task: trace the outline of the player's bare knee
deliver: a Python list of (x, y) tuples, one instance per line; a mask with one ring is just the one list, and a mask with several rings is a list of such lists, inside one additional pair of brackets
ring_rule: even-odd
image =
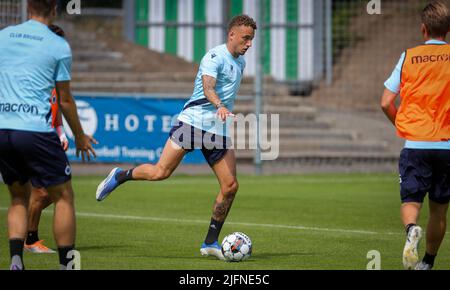
[(55, 193), (51, 194), (51, 201), (55, 203), (55, 204), (59, 202), (71, 203), (72, 205), (74, 202), (74, 200), (73, 195), (68, 194), (63, 192), (59, 193)]
[(157, 169), (153, 176), (149, 176), (148, 180), (158, 181), (166, 179), (170, 177), (172, 173), (172, 170), (169, 169), (163, 166), (162, 167), (159, 163), (157, 164), (156, 165), (156, 169)]
[(28, 195), (24, 193), (11, 193), (11, 199), (12, 201), (27, 200), (29, 199), (29, 195)]
[(29, 201), (29, 197), (30, 195), (25, 192), (10, 192), (11, 200), (11, 205), (24, 205), (28, 207)]
[(228, 196), (234, 198), (239, 188), (239, 184), (238, 184), (237, 180), (233, 180), (227, 183), (222, 187), (222, 191), (225, 196)]
[(74, 203), (74, 197), (73, 190), (70, 184), (71, 183), (67, 183), (56, 186), (47, 188), (50, 197), (52, 202), (56, 203), (61, 201), (72, 204)]
[(447, 215), (448, 208), (448, 204), (441, 204), (430, 200), (430, 205), (429, 203), (430, 211), (430, 215), (437, 218), (446, 219)]
[(442, 220), (446, 221), (447, 217), (447, 212), (443, 210), (434, 210), (430, 211), (430, 216), (434, 217), (436, 219)]
[(29, 185), (21, 185), (17, 182), (12, 185), (8, 186), (8, 187), (12, 201), (14, 199), (29, 199), (31, 191)]
[(158, 181), (166, 179), (170, 177), (172, 172), (166, 168), (158, 167), (158, 169), (153, 179)]
[(36, 194), (36, 199), (41, 200), (45, 200), (47, 199), (49, 195), (47, 191), (43, 190), (39, 190)]
[(31, 204), (35, 204), (42, 205), (47, 203), (50, 198), (49, 194), (45, 191), (33, 191), (32, 195), (31, 193), (30, 202)]
[(12, 206), (21, 205), (25, 206), (27, 209), (29, 205), (29, 199), (22, 195), (12, 195), (11, 198), (11, 204)]
[(35, 207), (39, 208), (43, 207), (43, 205), (47, 203), (47, 198), (49, 198), (50, 197), (38, 196), (32, 195), (29, 202), (30, 203), (30, 207)]

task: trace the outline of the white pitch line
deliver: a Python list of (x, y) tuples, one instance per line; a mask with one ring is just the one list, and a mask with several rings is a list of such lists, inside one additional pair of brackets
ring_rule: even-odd
[[(387, 182), (398, 183), (398, 177), (396, 178), (368, 178), (360, 179), (354, 178), (332, 179), (314, 179), (316, 178), (308, 179), (285, 179), (287, 180), (279, 179), (281, 180), (274, 179), (269, 182), (271, 185), (276, 184), (344, 184), (367, 183), (372, 183)], [(183, 179), (174, 179), (157, 182), (158, 184), (163, 185), (175, 185), (196, 184), (200, 183), (198, 179)], [(101, 182), (97, 181), (91, 180), (76, 179), (77, 183), (92, 185), (97, 185)], [(203, 184), (217, 184), (217, 180), (213, 175), (210, 179), (200, 181)], [(245, 180), (240, 183), (243, 184), (261, 184), (262, 180)]]
[[(234, 222), (227, 222), (228, 225), (255, 227), (269, 228), (288, 229), (310, 231), (335, 232), (340, 233), (358, 234), (373, 235), (404, 235), (400, 232), (398, 233), (388, 232), (379, 232), (363, 230), (336, 229), (330, 228), (311, 227), (296, 225), (268, 224), (253, 223)], [(197, 224), (207, 224), (207, 222), (203, 220), (178, 219), (176, 218), (152, 217), (144, 216), (116, 215), (110, 214), (88, 213), (84, 212), (78, 212), (75, 214), (79, 217), (110, 219), (134, 220), (145, 221), (159, 222), (174, 223)], [(0, 208), (0, 211), (6, 211), (8, 208)], [(47, 214), (51, 214), (51, 211), (44, 211), (43, 213)]]

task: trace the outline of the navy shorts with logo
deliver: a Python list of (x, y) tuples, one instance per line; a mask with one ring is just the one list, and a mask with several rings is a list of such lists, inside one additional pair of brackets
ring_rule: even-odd
[(16, 182), (23, 184), (30, 180), (34, 187), (47, 187), (61, 184), (71, 179), (71, 168), (69, 162), (56, 133), (45, 133), (0, 129), (0, 172), (6, 184), (11, 185)]
[(228, 137), (218, 135), (199, 129), (178, 120), (178, 124), (173, 126), (169, 134), (171, 140), (188, 152), (190, 152), (196, 149), (200, 149), (207, 162), (211, 167), (223, 158), (231, 145), (231, 139)]
[(404, 148), (401, 153), (399, 164), (401, 183), (401, 197), (402, 203), (409, 202), (415, 202), (422, 203), (427, 193), (430, 200), (440, 204), (447, 204), (450, 200), (450, 150), (424, 149), (410, 149)]

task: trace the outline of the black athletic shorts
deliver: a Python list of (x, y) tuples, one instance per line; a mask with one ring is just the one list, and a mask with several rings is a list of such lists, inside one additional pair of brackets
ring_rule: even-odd
[(400, 156), (399, 167), (401, 182), (401, 199), (403, 203), (408, 202), (415, 202), (422, 203), (428, 192), (429, 199), (437, 203), (446, 204), (450, 202), (450, 150), (422, 149), (410, 149), (404, 148)]
[(225, 156), (226, 153), (231, 146), (231, 139), (228, 137), (218, 135), (199, 129), (178, 120), (178, 124), (173, 126), (169, 134), (171, 140), (188, 152), (190, 152), (196, 149), (200, 149), (207, 162), (211, 167)]
[(25, 184), (27, 181), (31, 180), (32, 185), (36, 187), (47, 187), (61, 184), (71, 179), (71, 168), (69, 162), (56, 133), (44, 133), (24, 131), (0, 129), (0, 172), (6, 184), (11, 185), (17, 181), (21, 184)]

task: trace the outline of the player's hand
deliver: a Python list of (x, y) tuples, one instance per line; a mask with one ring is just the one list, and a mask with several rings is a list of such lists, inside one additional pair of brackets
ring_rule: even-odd
[(217, 113), (216, 113), (219, 119), (223, 122), (225, 122), (227, 117), (232, 116), (234, 116), (231, 112), (230, 113), (226, 107), (220, 107), (217, 111)]
[(60, 137), (62, 148), (63, 146), (63, 150), (66, 151), (68, 150), (69, 143), (67, 139), (68, 138), (61, 139)]
[(81, 152), (82, 161), (85, 162), (86, 158), (89, 162), (91, 159), (91, 154), (95, 159), (96, 155), (94, 148), (93, 150), (92, 144), (98, 144), (98, 141), (96, 140), (91, 136), (89, 136), (83, 133), (84, 134), (82, 134), (75, 138), (76, 148), (76, 154), (77, 158), (79, 157)]
[(59, 138), (64, 151), (67, 151), (68, 149), (69, 142), (65, 133), (62, 125), (61, 125), (56, 128), (56, 131)]

